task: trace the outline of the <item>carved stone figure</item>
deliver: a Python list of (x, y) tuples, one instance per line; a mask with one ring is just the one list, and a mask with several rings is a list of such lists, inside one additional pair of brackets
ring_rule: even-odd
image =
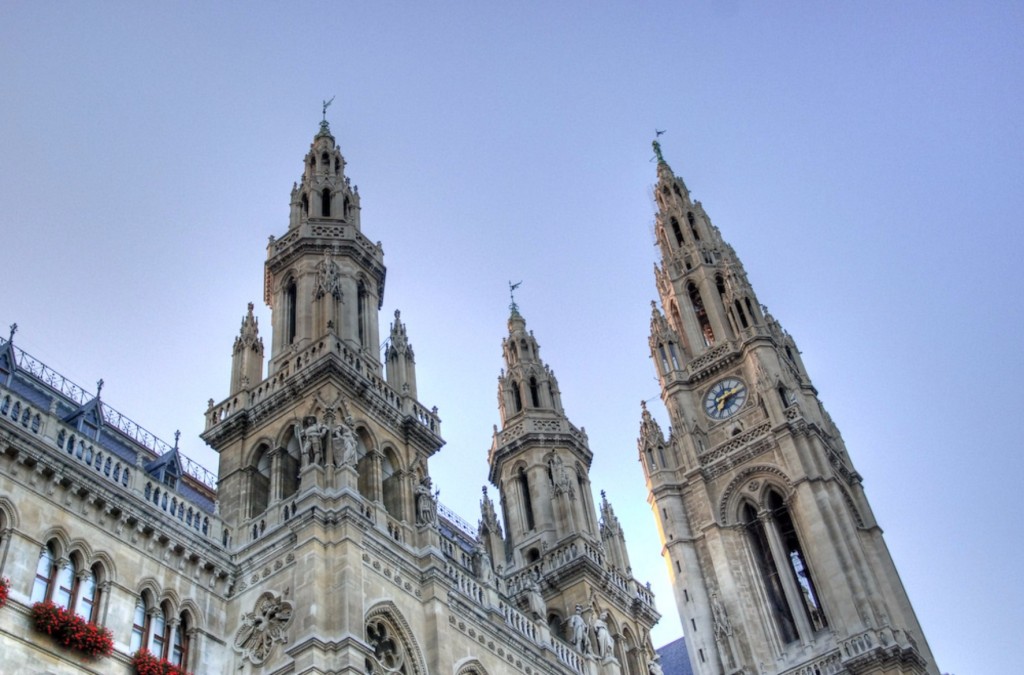
[(357, 459), (356, 447), (358, 443), (357, 438), (351, 424), (338, 424), (332, 431), (332, 444), (333, 454), (332, 461), (334, 465), (339, 467), (344, 466), (355, 467)]
[(608, 611), (602, 611), (597, 619), (594, 621), (593, 626), (596, 638), (596, 647), (598, 656), (604, 659), (614, 658), (614, 638), (611, 634), (608, 625), (609, 614)]
[(325, 430), (319, 423), (315, 416), (311, 415), (304, 418), (304, 427), (301, 433), (302, 456), (303, 466), (312, 465), (319, 465), (323, 464), (323, 434)]
[(568, 621), (570, 629), (572, 646), (579, 652), (584, 655), (591, 653), (591, 648), (589, 636), (589, 628), (583, 616), (583, 607), (577, 603), (575, 610), (575, 614), (570, 617)]
[(493, 575), (492, 561), (487, 551), (482, 545), (478, 545), (474, 555), (477, 568), (477, 575), (481, 582), (486, 586), (492, 585)]
[(657, 654), (652, 658), (654, 659), (648, 662), (648, 671), (649, 675), (664, 675), (663, 670), (661, 667), (659, 662), (660, 658)]
[(732, 629), (731, 624), (725, 609), (716, 593), (712, 593), (711, 597), (712, 611), (714, 623), (714, 630), (716, 637), (721, 638), (732, 634)]
[(525, 584), (527, 591), (530, 612), (535, 620), (543, 620), (546, 616), (547, 611), (546, 604), (540, 590), (540, 586), (536, 579), (529, 575)]
[(436, 518), (436, 502), (432, 493), (432, 482), (429, 476), (426, 476), (416, 488), (417, 524), (423, 525), (435, 523)]
[(286, 631), (293, 618), (292, 605), (269, 591), (260, 595), (256, 602), (253, 611), (242, 616), (242, 624), (235, 636), (234, 647), (246, 659), (256, 665), (262, 664), (270, 655), (277, 642), (287, 643)]

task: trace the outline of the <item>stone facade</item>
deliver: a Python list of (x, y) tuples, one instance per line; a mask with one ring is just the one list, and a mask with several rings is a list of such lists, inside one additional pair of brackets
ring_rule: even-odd
[(937, 667), (887, 549), (839, 431), (820, 402), (793, 340), (758, 301), (737, 256), (665, 161), (655, 141), (658, 164), (656, 237), (662, 260), (654, 271), (661, 305), (652, 303), (650, 346), (672, 427), (668, 438), (644, 406), (638, 446), (649, 489), (649, 500), (659, 527), (694, 674), (748, 673), (797, 675), (938, 673)]
[[(485, 488), (477, 528), (438, 504), (428, 467), (443, 442), (437, 411), (417, 401), (415, 355), (398, 312), (390, 326), (389, 345), (381, 361), (379, 316), (386, 281), (382, 247), (363, 234), (358, 192), (345, 175), (345, 162), (325, 120), (304, 159), (302, 179), (292, 188), (288, 229), (268, 244), (263, 298), (272, 309), (269, 359), (250, 305), (235, 343), (227, 398), (207, 405), (204, 439), (220, 456), (216, 477), (101, 401), (101, 388), (87, 392), (15, 346), (15, 330), (0, 346), (0, 570), (10, 581), (10, 600), (0, 613), (5, 671), (132, 673), (131, 656), (141, 647), (197, 673), (535, 674), (644, 675), (654, 654), (648, 632), (659, 617), (647, 586), (632, 578), (623, 532), (605, 495), (595, 504), (588, 476), (592, 458), (586, 435), (565, 417), (558, 386), (522, 316), (513, 305), (499, 390), (501, 419), (490, 453), (490, 479), (502, 504), (501, 518)], [(51, 600), (112, 631), (114, 654), (92, 661), (34, 629), (31, 608), (38, 600)]]

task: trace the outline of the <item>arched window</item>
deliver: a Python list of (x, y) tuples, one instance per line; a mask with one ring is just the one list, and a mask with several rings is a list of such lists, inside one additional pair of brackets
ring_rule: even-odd
[(736, 310), (736, 314), (739, 320), (741, 325), (744, 329), (749, 327), (749, 323), (745, 313), (742, 305), (738, 299), (733, 302)]
[(328, 188), (324, 188), (321, 193), (321, 213), (322, 217), (330, 217), (331, 213), (331, 192)]
[(303, 214), (308, 216), (309, 212), (309, 199), (307, 194), (303, 192), (301, 199), (301, 205)]
[(519, 383), (514, 379), (510, 381), (510, 392), (512, 397), (513, 407), (513, 411), (518, 414), (522, 409), (522, 400), (519, 388)]
[(687, 212), (687, 218), (691, 233), (695, 241), (700, 241), (700, 237), (696, 226), (694, 216), (692, 212)]
[(397, 461), (391, 448), (384, 448), (381, 464), (381, 472), (383, 499), (385, 509), (394, 519), (404, 520), (401, 506), (402, 502), (401, 495), (401, 477), (397, 469)]
[(702, 336), (705, 346), (711, 347), (715, 342), (715, 338), (705, 306), (699, 291), (695, 285), (690, 283), (687, 288), (692, 307), (701, 328)]
[(173, 664), (179, 666), (185, 666), (187, 662), (189, 643), (188, 631), (190, 623), (187, 614), (183, 613), (179, 616), (179, 620), (172, 628), (168, 660)]
[(165, 658), (166, 654), (165, 650), (167, 641), (167, 617), (164, 606), (159, 606), (149, 611), (149, 626), (147, 648), (150, 652), (159, 658)]
[(531, 531), (535, 526), (535, 522), (528, 478), (524, 468), (520, 467), (517, 474), (516, 479), (520, 489), (520, 494), (522, 503), (526, 529)]
[(91, 569), (82, 571), (76, 577), (74, 591), (74, 613), (88, 621), (93, 622), (97, 621), (100, 593), (98, 587), (98, 578), (101, 572), (97, 565)]
[(294, 340), (296, 336), (297, 302), (297, 289), (294, 280), (290, 280), (285, 291), (285, 308), (286, 316), (284, 341), (286, 345), (291, 344)]
[(540, 408), (540, 397), (538, 384), (535, 376), (530, 378), (529, 386), (532, 406), (535, 408)]
[(682, 246), (684, 241), (680, 226), (678, 220), (673, 216), (670, 221), (671, 226), (676, 242), (678, 246)]
[(56, 572), (54, 592), (52, 598), (55, 604), (64, 608), (71, 608), (72, 604), (77, 568), (74, 560), (69, 560), (58, 563)]
[(796, 641), (806, 630), (805, 640), (811, 640), (814, 633), (828, 626), (807, 561), (799, 541), (791, 515), (781, 495), (771, 488), (767, 493), (763, 515), (749, 501), (741, 508), (741, 517), (745, 525), (750, 548), (781, 638), (785, 643)]
[(357, 321), (358, 339), (361, 346), (366, 346), (367, 338), (367, 306), (368, 294), (364, 283), (361, 279), (358, 284), (357, 303)]
[(267, 509), (270, 500), (271, 468), (272, 459), (270, 449), (264, 445), (258, 448), (255, 464), (250, 470), (251, 475), (250, 494), (250, 507), (249, 518), (256, 517)]
[(30, 598), (31, 603), (43, 602), (50, 598), (51, 595), (50, 590), (56, 568), (55, 564), (56, 558), (52, 544), (48, 544), (41, 550), (39, 559), (37, 563), (36, 573)]
[(129, 652), (134, 653), (141, 649), (143, 644), (147, 628), (147, 609), (145, 600), (140, 596), (136, 603), (133, 615), (133, 625), (129, 645)]

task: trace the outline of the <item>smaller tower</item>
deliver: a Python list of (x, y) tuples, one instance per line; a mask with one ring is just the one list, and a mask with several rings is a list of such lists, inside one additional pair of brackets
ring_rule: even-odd
[(604, 490), (601, 492), (600, 525), (600, 533), (607, 556), (607, 562), (614, 569), (623, 574), (631, 575), (631, 566), (625, 540), (624, 532), (611, 504)]
[(504, 563), (505, 585), (521, 610), (546, 619), (551, 635), (569, 643), (585, 662), (587, 673), (646, 673), (646, 654), (650, 629), (659, 618), (651, 592), (632, 577), (622, 529), (607, 498), (602, 500), (599, 522), (588, 472), (593, 460), (585, 431), (572, 425), (565, 413), (555, 375), (541, 358), (539, 345), (513, 301), (508, 322), (509, 334), (502, 344), (505, 367), (498, 379), (501, 428), (496, 428), (489, 455), (490, 481), (499, 489), (504, 519), (505, 542), (486, 493), (482, 505), (481, 538), (495, 555), (503, 546), (505, 555), (493, 558)]
[(544, 550), (557, 546), (568, 538), (581, 535), (596, 543), (599, 539), (589, 487), (588, 476), (592, 455), (582, 431), (573, 426), (565, 416), (555, 375), (540, 358), (539, 345), (532, 333), (526, 330), (526, 321), (514, 306), (508, 321), (509, 334), (502, 344), (506, 368), (499, 377), (499, 406), (502, 430), (496, 433), (490, 454), (491, 481), (498, 486), (505, 506), (509, 553), (514, 567), (536, 561)]
[(395, 319), (391, 326), (389, 345), (386, 352), (386, 365), (387, 382), (397, 391), (414, 398), (417, 396), (414, 352), (408, 339), (405, 325), (401, 322), (399, 310), (395, 310)]
[(242, 318), (240, 333), (236, 338), (233, 345), (230, 395), (249, 388), (261, 382), (263, 378), (264, 345), (262, 340), (259, 336), (258, 321), (253, 312), (255, 306), (250, 301), (246, 316)]

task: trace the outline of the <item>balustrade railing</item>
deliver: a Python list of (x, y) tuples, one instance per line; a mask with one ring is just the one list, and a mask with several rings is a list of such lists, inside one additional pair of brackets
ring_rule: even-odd
[[(93, 399), (95, 395), (62, 375), (21, 349), (14, 347), (18, 367), (38, 381), (72, 402), (81, 406)], [(173, 449), (172, 446), (104, 402), (100, 407), (106, 424), (131, 440), (159, 456)], [(193, 478), (210, 488), (216, 490), (217, 476), (179, 451), (183, 469)], [(8, 341), (0, 338), (0, 346)]]

